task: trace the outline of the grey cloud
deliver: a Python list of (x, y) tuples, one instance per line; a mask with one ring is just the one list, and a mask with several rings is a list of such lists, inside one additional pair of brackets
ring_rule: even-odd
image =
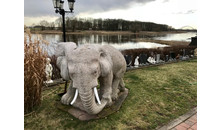
[(54, 16), (56, 15), (54, 10), (52, 0), (24, 0), (24, 16), (31, 17), (49, 16)]
[[(105, 12), (110, 10), (121, 9), (126, 9), (133, 5), (131, 4), (137, 3), (141, 3), (143, 4), (151, 2), (157, 0), (108, 0), (110, 1), (102, 0), (76, 0), (75, 4), (74, 8), (75, 7), (74, 15), (76, 15), (80, 13), (83, 13), (88, 12), (86, 13)], [(52, 2), (52, 0), (24, 0), (24, 16), (31, 17), (50, 16), (57, 16), (57, 14), (55, 14)], [(67, 0), (64, 0), (65, 5), (65, 9), (69, 9), (68, 8)]]

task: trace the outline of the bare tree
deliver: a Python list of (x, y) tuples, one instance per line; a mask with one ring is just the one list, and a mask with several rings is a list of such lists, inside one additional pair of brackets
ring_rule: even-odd
[(54, 30), (55, 26), (55, 24), (56, 23), (53, 22), (49, 23), (49, 26), (51, 30)]
[(66, 16), (65, 25), (66, 30), (72, 29), (71, 28), (71, 20), (68, 16), (67, 18)]
[(98, 28), (100, 30), (104, 29), (103, 28), (103, 22), (101, 18), (99, 18), (98, 20), (97, 18)]
[(39, 24), (41, 27), (42, 32), (44, 29), (45, 31), (46, 26), (47, 28), (49, 24), (46, 20), (43, 20), (39, 22)]
[(78, 21), (77, 18), (75, 18), (71, 20), (71, 30), (74, 31), (75, 31), (77, 24)]
[(55, 24), (57, 25), (59, 30), (62, 30), (62, 18), (61, 17), (55, 20)]

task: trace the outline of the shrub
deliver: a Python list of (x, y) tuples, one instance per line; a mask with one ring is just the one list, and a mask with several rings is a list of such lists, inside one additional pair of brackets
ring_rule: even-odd
[(156, 56), (157, 54), (161, 54), (160, 58), (161, 60), (165, 60), (165, 56), (170, 54), (171, 51), (175, 52), (175, 58), (178, 54), (183, 55), (183, 51), (181, 50), (185, 49), (188, 50), (189, 55), (194, 55), (194, 51), (196, 47), (195, 46), (191, 46), (175, 45), (177, 46), (166, 47), (150, 48), (149, 49), (147, 48), (131, 49), (123, 50), (120, 52), (124, 55), (131, 55), (132, 57), (132, 61), (131, 65), (134, 66), (135, 58), (141, 54), (147, 54), (147, 57), (151, 56), (152, 57)]
[(30, 32), (30, 29), (26, 29), (26, 31), (27, 35), (25, 35), (24, 40), (24, 113), (27, 113), (33, 110), (34, 107), (39, 105), (41, 102), (41, 95), (42, 87), (45, 75), (45, 70), (47, 54), (46, 49), (44, 46), (46, 46), (50, 43), (46, 41), (41, 37), (37, 37), (36, 39), (32, 40), (32, 36)]

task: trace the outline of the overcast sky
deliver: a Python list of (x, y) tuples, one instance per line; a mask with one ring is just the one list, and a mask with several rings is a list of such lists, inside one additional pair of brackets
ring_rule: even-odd
[[(135, 20), (149, 22), (153, 22), (161, 24), (166, 24), (175, 28), (180, 28), (187, 25), (197, 29), (197, 0), (108, 0), (110, 1), (104, 0), (76, 0), (74, 8), (74, 13), (70, 14), (66, 14), (66, 16), (71, 17), (78, 17), (85, 18), (83, 17), (102, 18), (112, 18), (130, 20)], [(55, 13), (53, 6), (52, 0), (24, 0), (24, 24), (30, 27), (33, 23), (38, 24), (40, 20), (45, 20), (49, 22), (54, 21), (61, 16)], [(67, 0), (64, 0), (64, 6), (65, 10), (69, 10), (68, 8), (68, 4)]]

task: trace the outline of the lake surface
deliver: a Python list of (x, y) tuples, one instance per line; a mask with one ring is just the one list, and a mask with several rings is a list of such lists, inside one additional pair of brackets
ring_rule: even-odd
[[(66, 34), (66, 41), (69, 42), (74, 42), (78, 45), (76, 46), (80, 46), (84, 44), (100, 44), (102, 45), (109, 44), (120, 50), (130, 49), (145, 48), (149, 48), (164, 47), (168, 45), (157, 44), (159, 43), (145, 42), (137, 42), (133, 39), (146, 39), (165, 40), (185, 41), (191, 41), (191, 37), (192, 37), (196, 36), (196, 32), (188, 32), (186, 33), (168, 34), (160, 36), (158, 36), (138, 35), (134, 34), (130, 35), (98, 35), (90, 34), (92, 35), (82, 34)], [(43, 39), (49, 41), (50, 43), (48, 51), (49, 55), (53, 55), (58, 42), (63, 42), (63, 38), (62, 34), (42, 34)], [(33, 33), (32, 37), (33, 39), (38, 35), (34, 34)]]

